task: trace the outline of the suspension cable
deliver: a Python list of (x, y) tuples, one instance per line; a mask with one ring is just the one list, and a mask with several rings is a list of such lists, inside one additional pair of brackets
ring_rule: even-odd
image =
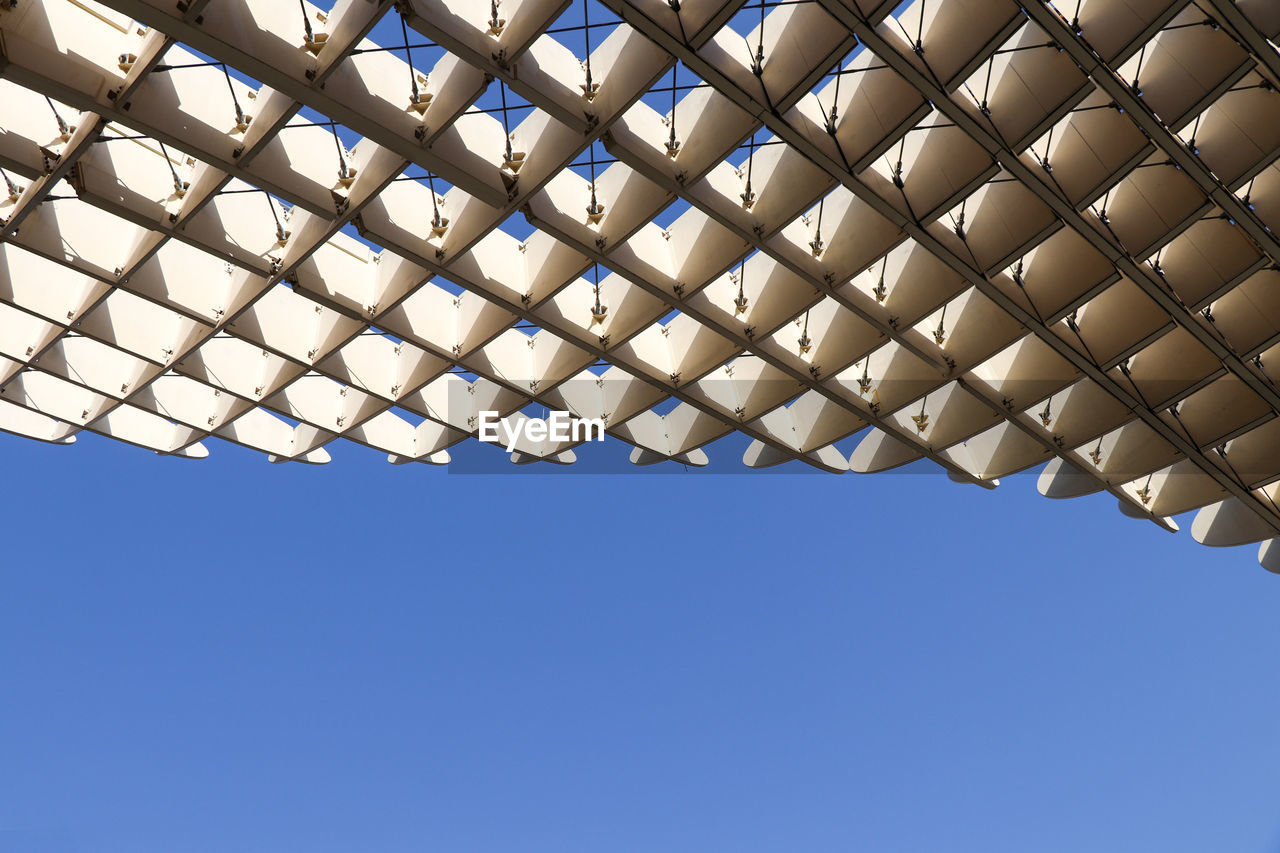
[(589, 19), (589, 0), (583, 0), (584, 34), (585, 56), (584, 65), (586, 80), (583, 90), (585, 98), (590, 101), (594, 98), (597, 87), (592, 81), (591, 64), (590, 24)]
[(298, 0), (303, 22), (306, 43), (314, 43), (314, 34), (303, 0)]
[(71, 131), (68, 125), (59, 113), (52, 101), (48, 96), (44, 97), (54, 115), (61, 134), (65, 136), (69, 136)]
[(811, 248), (813, 256), (816, 258), (820, 256), (824, 245), (821, 236), (821, 227), (825, 201), (825, 194), (820, 200), (814, 238), (809, 244)]
[(411, 89), (411, 102), (415, 105), (419, 103), (421, 99), (412, 58), (412, 49), (407, 30), (407, 24), (405, 14), (401, 9), (400, 20), (405, 51), (409, 70)]
[(757, 77), (762, 77), (764, 61), (764, 46), (763, 48), (766, 10), (765, 4), (761, 1), (760, 6), (760, 14), (759, 35), (754, 67), (753, 71)]
[(339, 176), (341, 180), (346, 180), (352, 177), (346, 158), (345, 148), (341, 141), (337, 132), (336, 123), (331, 128), (332, 133), (339, 158)]
[(749, 302), (745, 295), (744, 287), (745, 279), (745, 256), (740, 263), (737, 276), (738, 290), (738, 294), (734, 302), (735, 310), (735, 314), (739, 314), (745, 312), (748, 306)]
[(434, 228), (439, 228), (443, 225), (439, 211), (437, 197), (434, 187), (434, 177), (432, 172), (428, 171), (427, 176), (432, 202), (433, 212), (433, 218), (432, 222)]
[(278, 242), (282, 245), (287, 241), (289, 234), (285, 229), (279, 215), (276, 210), (274, 202), (269, 192), (265, 190), (260, 190), (267, 199), (269, 208), (271, 212), (276, 225), (276, 234)]
[(237, 98), (229, 71), (225, 63), (219, 63), (223, 71), (234, 105), (238, 130), (246, 128), (249, 122), (245, 115)]
[(0, 177), (3, 177), (4, 182), (8, 191), (10, 200), (16, 200), (22, 190), (10, 177), (4, 169), (0, 167)]
[(596, 190), (596, 168), (597, 162), (594, 149), (596, 143), (593, 141), (588, 147), (588, 165), (590, 172), (590, 201), (587, 208), (588, 220), (591, 224), (597, 224), (603, 216), (605, 210), (604, 206), (598, 204)]
[(676, 124), (677, 94), (678, 89), (677, 84), (677, 71), (679, 63), (678, 60), (673, 64), (672, 71), (672, 103), (670, 121), (670, 131), (669, 138), (666, 145), (667, 153), (670, 158), (675, 158), (679, 149), (679, 142), (677, 141)]
[(832, 104), (831, 104), (827, 132), (834, 135), (838, 116), (838, 110), (840, 83), (843, 74), (840, 66), (838, 63)]
[(181, 194), (185, 192), (185, 188), (178, 174), (171, 158), (163, 142), (157, 139), (162, 154), (171, 173), (176, 193)]
[(593, 318), (598, 322), (602, 322), (606, 314), (606, 310), (601, 303), (600, 293), (599, 265), (597, 261), (593, 266), (594, 292), (594, 303), (592, 311)]
[(506, 140), (505, 147), (505, 158), (508, 164), (513, 162), (513, 153), (507, 103), (505, 91), (506, 87), (505, 82), (500, 80), (500, 86), (501, 108), (504, 130)]

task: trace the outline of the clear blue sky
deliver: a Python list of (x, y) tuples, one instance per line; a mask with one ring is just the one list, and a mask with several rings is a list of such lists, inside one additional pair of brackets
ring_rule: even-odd
[[(67, 449), (0, 436), (4, 476), (0, 850), (18, 853), (393, 853), (427, 851), (1280, 851), (1280, 668), (1276, 664), (1280, 580), (1256, 566), (1252, 548), (1215, 551), (1120, 515), (1109, 497), (1050, 503), (1022, 476), (989, 493), (935, 476), (706, 475), (464, 476), (422, 466), (390, 467), (371, 451), (339, 444), (328, 467), (270, 466), (259, 456), (216, 441), (204, 462), (169, 460), (89, 436)], [(733, 471), (741, 448), (716, 454)]]

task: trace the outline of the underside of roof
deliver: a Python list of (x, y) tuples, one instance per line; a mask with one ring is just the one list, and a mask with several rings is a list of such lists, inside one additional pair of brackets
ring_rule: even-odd
[[(706, 464), (705, 446), (736, 430), (752, 439), (743, 463), (759, 468), (794, 460), (828, 471), (877, 472), (928, 458), (958, 481), (993, 487), (1001, 477), (1041, 465), (1040, 492), (1056, 499), (1110, 491), (1125, 514), (1176, 530), (1171, 516), (1198, 509), (1192, 535), (1207, 545), (1263, 543), (1259, 561), (1280, 571), (1280, 387), (1280, 93), (1280, 4), (1270, 0), (764, 0), (335, 0), (0, 0), (0, 431), (61, 444), (84, 429), (166, 454), (203, 458), (209, 436), (257, 449), (275, 461), (324, 462), (338, 437), (379, 449), (393, 462), (448, 463), (450, 446), (475, 438), (483, 410), (521, 420), (537, 406), (602, 420), (638, 463)], [(572, 463), (574, 442), (521, 440), (512, 460)]]

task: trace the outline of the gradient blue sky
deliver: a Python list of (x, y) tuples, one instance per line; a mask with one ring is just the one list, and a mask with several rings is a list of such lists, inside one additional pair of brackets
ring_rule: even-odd
[[(4, 472), (0, 850), (41, 853), (327, 853), (425, 851), (1271, 851), (1280, 849), (1280, 680), (1275, 655), (1280, 580), (1257, 567), (1252, 548), (1215, 551), (1120, 515), (1109, 497), (1049, 502), (1022, 476), (989, 493), (933, 475), (828, 476), (598, 475), (464, 476), (422, 466), (392, 467), (364, 448), (339, 444), (328, 467), (270, 466), (260, 456), (216, 441), (204, 462), (167, 459), (90, 436), (66, 449), (0, 436)], [(717, 450), (726, 470), (740, 470), (734, 450)]]

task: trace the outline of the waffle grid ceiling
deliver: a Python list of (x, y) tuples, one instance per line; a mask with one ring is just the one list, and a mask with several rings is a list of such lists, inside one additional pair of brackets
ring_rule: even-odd
[[(210, 436), (258, 449), (275, 461), (326, 462), (338, 437), (384, 451), (392, 462), (448, 463), (450, 446), (474, 438), (483, 409), (520, 419), (533, 405), (603, 420), (637, 463), (706, 464), (705, 446), (736, 430), (752, 439), (743, 463), (757, 468), (794, 460), (828, 471), (876, 472), (928, 457), (957, 481), (992, 487), (1000, 477), (1041, 465), (1040, 492), (1055, 498), (1110, 491), (1126, 514), (1176, 530), (1172, 516), (1198, 509), (1192, 535), (1208, 545), (1262, 542), (1262, 565), (1280, 570), (1280, 388), (1280, 167), (1280, 6), (1269, 0), (908, 0), (787, 0), (745, 4), (689, 0), (338, 0), (330, 8), (273, 0), (0, 0), (0, 431), (67, 444), (83, 429), (173, 456), (205, 457)], [(573, 462), (572, 443), (522, 441), (512, 461)]]

